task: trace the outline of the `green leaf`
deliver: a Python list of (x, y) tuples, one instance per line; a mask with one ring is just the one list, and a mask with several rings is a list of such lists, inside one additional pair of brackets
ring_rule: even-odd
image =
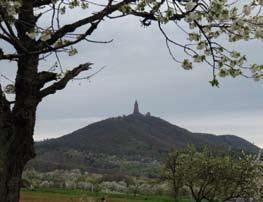
[(211, 87), (218, 87), (219, 89), (219, 81), (215, 78), (212, 80), (208, 82), (213, 86)]

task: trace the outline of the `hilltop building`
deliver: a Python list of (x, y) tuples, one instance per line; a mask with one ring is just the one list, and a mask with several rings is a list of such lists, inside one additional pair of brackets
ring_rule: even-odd
[(137, 100), (136, 100), (134, 104), (134, 107), (133, 114), (140, 114), (139, 110), (139, 106)]
[[(133, 112), (133, 115), (143, 115), (145, 114), (140, 113), (139, 109), (139, 105), (137, 100), (135, 100)], [(145, 115), (146, 116), (148, 117), (151, 116), (150, 112), (147, 112)]]

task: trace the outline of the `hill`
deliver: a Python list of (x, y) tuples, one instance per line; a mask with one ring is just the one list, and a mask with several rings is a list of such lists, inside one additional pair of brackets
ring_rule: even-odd
[(198, 149), (206, 145), (220, 150), (231, 151), (245, 150), (254, 153), (258, 153), (258, 148), (254, 145), (243, 139), (236, 136), (230, 135), (217, 136), (212, 134), (194, 133), (170, 123), (157, 117), (151, 116), (150, 114), (144, 115), (139, 112), (140, 111), (135, 109), (133, 113), (127, 116), (111, 118), (91, 124), (72, 133), (59, 138), (35, 143), (35, 147), (37, 152), (37, 157), (29, 163), (28, 167), (33, 167), (38, 170), (43, 171), (58, 169), (69, 169), (78, 168), (94, 172), (99, 172), (108, 173), (115, 172), (128, 173), (134, 175), (155, 175), (158, 168), (163, 160), (166, 154), (174, 148), (179, 149), (183, 149), (189, 144), (194, 144)]

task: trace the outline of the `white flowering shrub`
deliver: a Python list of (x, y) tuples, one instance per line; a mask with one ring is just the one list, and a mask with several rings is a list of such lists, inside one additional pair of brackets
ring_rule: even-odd
[(127, 186), (126, 183), (122, 181), (123, 182), (114, 182), (116, 181), (109, 182), (105, 181), (107, 182), (102, 182), (100, 185), (102, 193), (103, 192), (118, 193), (126, 193), (128, 189), (127, 190)]
[(79, 181), (81, 182), (77, 182), (76, 187), (79, 189), (87, 190), (91, 191), (92, 190), (92, 186), (93, 186), (91, 183), (87, 182)]
[[(23, 174), (23, 178), (27, 180), (29, 184), (36, 188), (53, 188), (74, 189), (78, 189), (86, 191), (94, 192), (115, 193), (132, 194), (136, 191), (136, 194), (153, 194), (160, 195), (168, 192), (169, 188), (167, 182), (158, 180), (154, 180), (134, 178), (130, 177), (125, 180), (115, 181), (103, 181), (104, 178), (100, 175), (96, 175), (87, 173), (83, 173), (79, 170), (56, 170), (52, 172), (43, 173), (32, 170), (26, 170)], [(105, 175), (106, 179), (110, 175)]]
[(46, 180), (42, 182), (39, 184), (40, 189), (41, 188), (47, 188), (51, 187), (52, 183), (50, 183), (50, 182)]

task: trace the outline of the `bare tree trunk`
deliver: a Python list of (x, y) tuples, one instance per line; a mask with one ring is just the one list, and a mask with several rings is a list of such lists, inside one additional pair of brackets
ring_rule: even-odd
[[(18, 202), (19, 200), (20, 185), (22, 174), (23, 169), (28, 160), (29, 160), (34, 157), (34, 154), (32, 149), (33, 147), (33, 140), (31, 140), (27, 142), (26, 141), (21, 139), (21, 142), (17, 141), (12, 141), (13, 137), (11, 137), (8, 142), (4, 145), (5, 149), (6, 150), (2, 152), (5, 156), (3, 160), (2, 159), (2, 164), (0, 180), (0, 201), (7, 202)], [(22, 129), (20, 133), (19, 131), (19, 135), (24, 135)], [(12, 135), (16, 135), (18, 134), (14, 134)]]
[(3, 93), (0, 85), (0, 201), (7, 201), (7, 197), (9, 190), (8, 186), (9, 186), (8, 180), (7, 179), (9, 178), (7, 162), (8, 157), (7, 156), (7, 152), (8, 144), (7, 146), (8, 141), (12, 135), (12, 122), (10, 106), (5, 97)]
[(24, 167), (28, 161), (34, 157), (34, 144), (33, 137), (35, 122), (35, 115), (38, 102), (38, 83), (37, 74), (38, 56), (28, 56), (18, 61), (18, 69), (16, 81), (16, 99), (14, 107), (11, 109), (10, 105), (5, 98), (1, 91), (0, 118), (0, 202), (19, 202), (19, 196), (22, 173)]
[[(2, 175), (0, 181), (0, 201), (7, 202), (18, 202), (19, 200), (19, 196), (20, 184), (23, 167), (22, 165), (18, 165), (18, 162), (15, 162), (14, 158), (13, 158), (11, 163), (11, 160), (8, 160), (5, 162), (9, 164), (7, 165), (5, 165), (5, 167), (1, 174)], [(8, 169), (10, 168), (11, 170)]]

